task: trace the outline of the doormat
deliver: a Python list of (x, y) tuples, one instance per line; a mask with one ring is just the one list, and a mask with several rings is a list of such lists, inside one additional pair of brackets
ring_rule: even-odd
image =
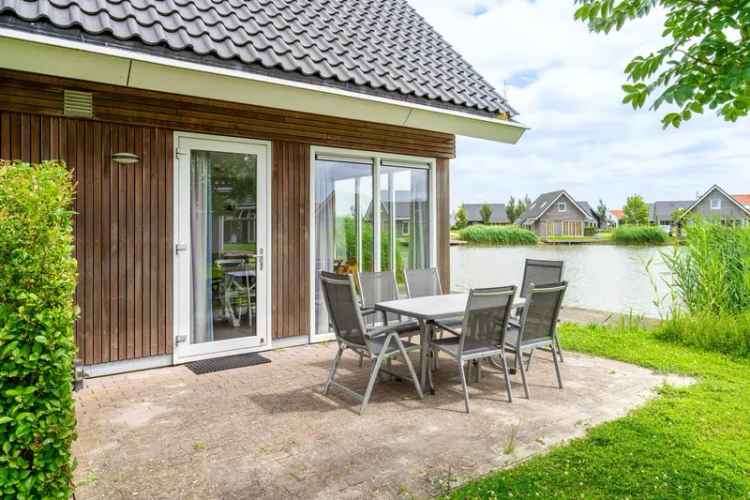
[(251, 353), (247, 354), (235, 355), (226, 357), (207, 359), (188, 363), (184, 365), (197, 375), (199, 375), (237, 368), (269, 363), (272, 361), (256, 353)]

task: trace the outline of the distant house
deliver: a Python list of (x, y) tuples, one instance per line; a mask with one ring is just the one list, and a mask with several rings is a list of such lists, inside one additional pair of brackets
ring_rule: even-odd
[(734, 196), (730, 195), (718, 185), (714, 185), (701, 196), (690, 204), (685, 210), (685, 214), (696, 215), (708, 220), (717, 220), (725, 224), (744, 225), (750, 221), (750, 209), (737, 200)]
[(675, 220), (675, 215), (678, 210), (682, 211), (682, 217), (689, 215), (697, 215), (708, 220), (717, 220), (723, 223), (743, 225), (750, 221), (750, 195), (730, 195), (718, 185), (714, 185), (695, 200), (689, 201), (659, 201), (649, 204), (649, 220), (651, 224), (660, 226), (667, 231), (680, 220)]
[(624, 218), (624, 211), (625, 210), (617, 208), (619, 209), (610, 209), (609, 212), (609, 218), (613, 221), (614, 225), (614, 226), (618, 226), (623, 223), (622, 222)]
[(679, 209), (680, 210), (684, 211), (692, 205), (694, 201), (658, 201), (649, 204), (649, 224), (656, 225), (663, 227), (668, 231), (675, 221), (673, 219)]
[(590, 206), (587, 202), (579, 202), (575, 200), (564, 190), (559, 190), (540, 195), (519, 218), (516, 223), (533, 231), (542, 237), (551, 236), (583, 236), (586, 227), (593, 227), (597, 225), (598, 221)]
[[(491, 210), (490, 224), (504, 225), (511, 223), (507, 216), (506, 204), (501, 203), (499, 204), (487, 204), (490, 206)], [(481, 207), (486, 204), (483, 203), (479, 204), (462, 204), (467, 214), (467, 219), (469, 224), (483, 224), (483, 220), (481, 214)]]
[[(381, 214), (382, 220), (391, 221), (390, 212), (390, 205), (395, 202), (395, 209), (393, 223), (395, 223), (396, 231), (397, 236), (406, 236), (410, 234), (410, 224), (413, 219), (419, 220), (414, 214), (414, 210), (426, 211), (427, 207), (427, 200), (415, 200), (411, 191), (402, 190), (394, 191), (394, 201), (388, 200), (388, 191), (382, 191), (380, 196), (382, 209)], [(373, 220), (372, 207), (371, 201), (365, 215), (366, 220)]]

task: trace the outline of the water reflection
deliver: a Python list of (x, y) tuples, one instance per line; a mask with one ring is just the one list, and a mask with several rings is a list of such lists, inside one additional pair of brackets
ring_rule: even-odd
[[(658, 318), (660, 308), (663, 312), (670, 305), (664, 302), (659, 308), (655, 303), (655, 298), (669, 295), (665, 280), (670, 276), (661, 256), (662, 252), (672, 252), (670, 247), (626, 247), (610, 245), (553, 246), (515, 247), (489, 247), (459, 246), (451, 248), (451, 271), (453, 289), (513, 284), (521, 285), (525, 258), (556, 259), (565, 261), (565, 278), (570, 284), (565, 301), (566, 305), (624, 313), (632, 312)], [(651, 279), (646, 266), (650, 261)]]

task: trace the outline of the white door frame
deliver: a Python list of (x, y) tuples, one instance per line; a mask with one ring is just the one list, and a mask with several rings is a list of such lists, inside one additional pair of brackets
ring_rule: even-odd
[[(315, 166), (317, 154), (325, 154), (345, 158), (362, 158), (373, 159), (373, 206), (380, 206), (380, 190), (379, 185), (381, 162), (402, 162), (423, 164), (425, 169), (429, 171), (429, 191), (430, 199), (429, 222), (430, 244), (429, 265), (433, 267), (437, 265), (437, 200), (436, 159), (432, 158), (375, 152), (371, 151), (319, 146), (311, 146), (310, 153), (310, 165), (309, 186), (310, 206), (309, 235), (310, 303), (309, 314), (310, 328), (309, 339), (310, 343), (329, 341), (335, 338), (334, 334), (317, 334), (316, 329), (315, 304), (315, 293), (317, 277), (315, 271), (316, 253), (315, 192), (316, 173)], [(380, 252), (375, 252), (373, 258), (375, 271), (380, 271)], [(375, 229), (373, 237), (375, 248), (380, 248), (380, 233)], [(380, 210), (375, 210), (373, 217), (376, 227), (380, 227)]]
[[(175, 132), (173, 142), (175, 150), (173, 223), (174, 227), (173, 268), (173, 363), (178, 364), (191, 361), (264, 350), (271, 347), (271, 282), (272, 278), (271, 217), (271, 142), (195, 133)], [(256, 278), (256, 336), (194, 344), (190, 344), (190, 331), (192, 320), (191, 295), (192, 294), (190, 232), (190, 149), (199, 149), (209, 151), (252, 154), (257, 156), (257, 227), (258, 253), (263, 255)]]

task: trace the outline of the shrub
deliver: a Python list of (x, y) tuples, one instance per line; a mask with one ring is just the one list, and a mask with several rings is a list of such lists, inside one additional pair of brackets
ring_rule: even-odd
[(714, 351), (737, 357), (750, 357), (750, 311), (736, 314), (727, 313), (699, 312), (687, 315), (676, 310), (669, 318), (661, 323), (656, 331), (657, 336), (664, 340), (675, 342), (685, 345), (710, 351)]
[(72, 473), (75, 465), (69, 448), (76, 436), (72, 389), (75, 348), (73, 329), (76, 312), (73, 300), (76, 281), (76, 263), (72, 255), (73, 242), (71, 205), (73, 190), (70, 173), (63, 163), (47, 162), (40, 165), (0, 162), (0, 306), (0, 433), (2, 440), (0, 451), (0, 495), (4, 498), (69, 498), (72, 493)]
[(668, 236), (661, 228), (654, 226), (623, 225), (616, 228), (612, 234), (612, 241), (621, 244), (639, 245), (648, 244), (660, 244), (668, 242)]
[(665, 254), (663, 257), (673, 276), (671, 286), (676, 297), (691, 313), (706, 312), (717, 314), (724, 313), (737, 313), (750, 310), (750, 228), (737, 228), (700, 220), (696, 220), (687, 225), (684, 248), (676, 248), (671, 254)]
[(529, 230), (514, 226), (500, 226), (472, 225), (460, 231), (459, 235), (462, 240), (473, 243), (508, 245), (532, 245), (538, 243), (538, 238), (536, 234)]

